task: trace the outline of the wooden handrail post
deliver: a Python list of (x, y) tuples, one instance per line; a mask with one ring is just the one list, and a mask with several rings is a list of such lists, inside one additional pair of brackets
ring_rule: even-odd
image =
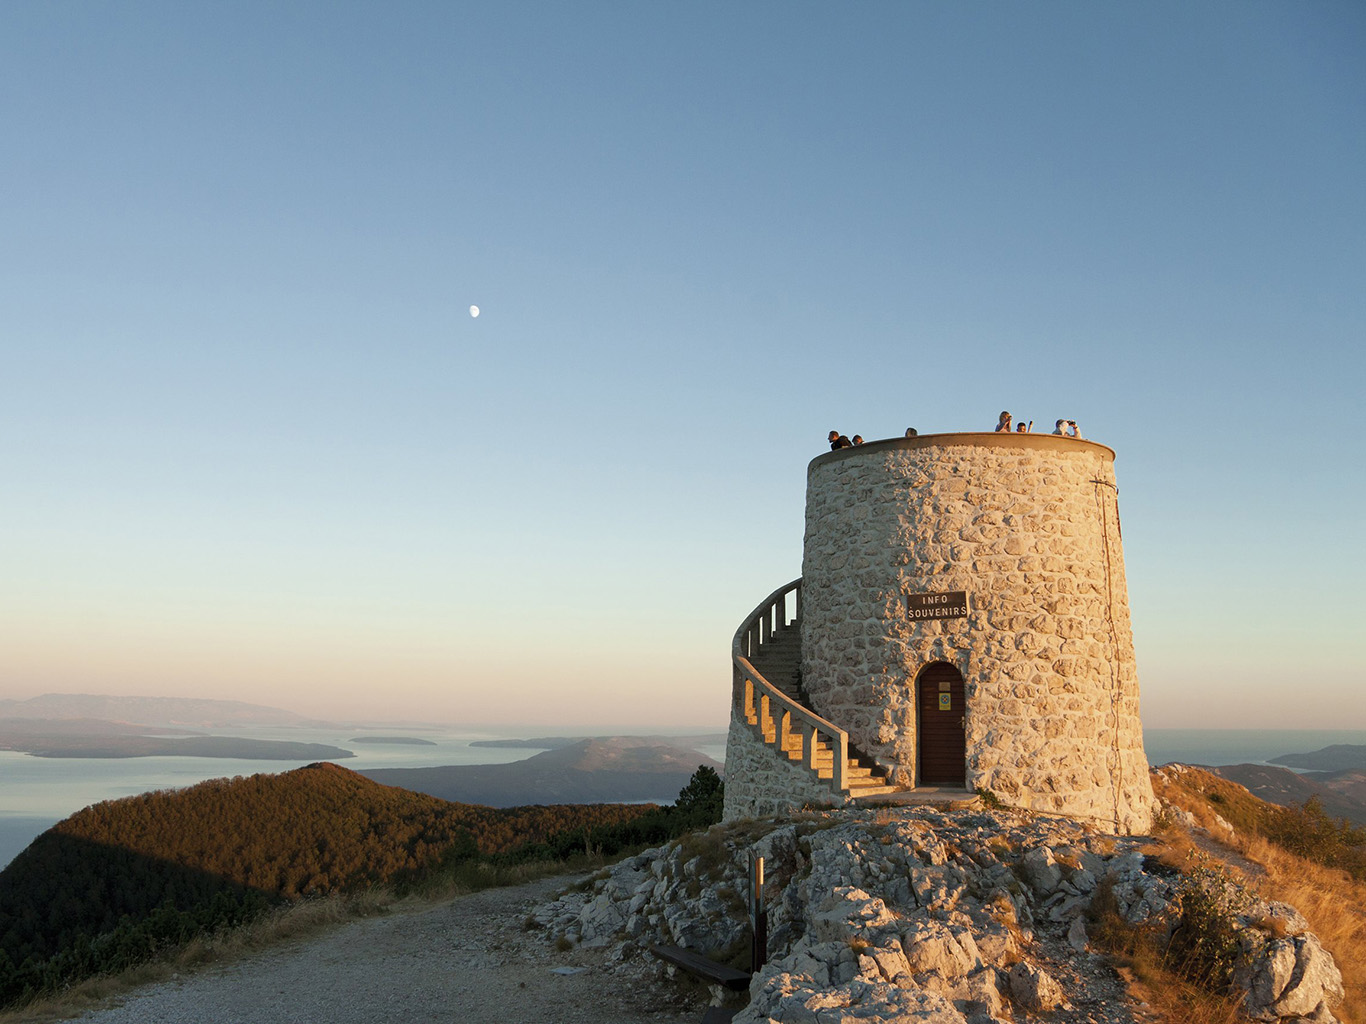
[(838, 792), (842, 792), (846, 787), (846, 777), (848, 754), (848, 739), (846, 733), (841, 732), (838, 736), (832, 736), (832, 747), (834, 755), (834, 770), (832, 778), (833, 787)]

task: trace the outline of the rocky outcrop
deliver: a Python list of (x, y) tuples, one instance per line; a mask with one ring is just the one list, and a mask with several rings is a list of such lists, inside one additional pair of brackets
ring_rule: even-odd
[[(1072, 820), (1036, 818), (1003, 811), (942, 811), (926, 808), (813, 814), (784, 822), (751, 822), (714, 829), (623, 861), (585, 889), (538, 908), (531, 919), (553, 940), (611, 946), (620, 958), (638, 957), (647, 943), (676, 944), (719, 960), (745, 961), (750, 933), (745, 910), (746, 864), (751, 853), (765, 857), (769, 922), (768, 963), (754, 978), (736, 1024), (829, 1024), (833, 1022), (975, 1024), (1028, 1020), (1124, 1022), (1138, 1019), (1112, 966), (1090, 943), (1087, 924), (1102, 906), (1125, 921), (1171, 938), (1180, 922), (1180, 877), (1145, 860), (1138, 838), (1107, 836)], [(1233, 980), (1251, 1016), (1264, 1021), (1311, 1020), (1327, 1024), (1343, 993), (1336, 967), (1294, 908), (1242, 898), (1231, 924), (1243, 954)]]

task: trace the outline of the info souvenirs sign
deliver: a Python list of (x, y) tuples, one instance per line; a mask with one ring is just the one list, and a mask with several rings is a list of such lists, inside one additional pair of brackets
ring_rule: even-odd
[(968, 607), (966, 592), (961, 591), (938, 593), (907, 594), (908, 610), (908, 617), (913, 621), (939, 619), (953, 619), (967, 617)]

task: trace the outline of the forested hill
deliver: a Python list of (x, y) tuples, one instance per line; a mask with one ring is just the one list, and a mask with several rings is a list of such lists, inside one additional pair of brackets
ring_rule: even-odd
[(507, 851), (577, 828), (631, 821), (654, 808), (645, 805), (539, 806), (503, 809), (454, 803), (379, 784), (331, 763), (319, 763), (290, 772), (210, 781), (183, 790), (161, 791), (94, 805), (68, 818), (41, 835), (0, 874), (0, 1003), (25, 988), (36, 989), (33, 972), (82, 974), (91, 959), (102, 969), (117, 967), (124, 953), (110, 954), (110, 945), (129, 944), (128, 960), (136, 960), (151, 945), (247, 916), (263, 902), (341, 890), (400, 877), (436, 865), (443, 857)]

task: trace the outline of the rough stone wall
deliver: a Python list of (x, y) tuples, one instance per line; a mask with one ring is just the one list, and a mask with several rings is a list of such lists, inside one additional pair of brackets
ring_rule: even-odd
[[(821, 456), (809, 466), (803, 575), (803, 678), (815, 711), (849, 731), (852, 741), (907, 785), (915, 783), (917, 727), (914, 679), (935, 660), (954, 664), (966, 681), (967, 787), (984, 787), (1015, 806), (1098, 819), (1135, 833), (1150, 828), (1152, 804), (1138, 710), (1138, 687), (1123, 564), (1112, 451), (1090, 442), (1039, 435), (954, 434), (878, 442)], [(966, 618), (911, 621), (905, 594), (967, 591), (969, 612)]]
[(838, 800), (828, 785), (762, 741), (733, 708), (726, 749), (726, 783), (724, 793), (723, 820), (788, 814), (807, 805), (830, 805)]

